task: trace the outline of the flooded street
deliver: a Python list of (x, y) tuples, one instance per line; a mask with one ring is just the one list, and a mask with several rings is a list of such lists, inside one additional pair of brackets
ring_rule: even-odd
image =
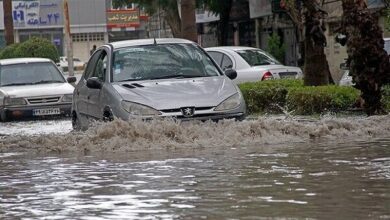
[(84, 133), (71, 132), (70, 122), (66, 120), (8, 123), (0, 125), (0, 219), (271, 219), (301, 218), (320, 219), (390, 219), (390, 115), (366, 118), (358, 118), (303, 120), (266, 117), (242, 122), (227, 121), (218, 123), (207, 122), (203, 123), (193, 122), (181, 124), (173, 121), (131, 122), (116, 121), (106, 124), (99, 124)]

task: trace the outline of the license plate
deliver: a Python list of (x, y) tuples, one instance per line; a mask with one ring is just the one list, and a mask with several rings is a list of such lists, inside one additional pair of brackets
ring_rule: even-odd
[(59, 115), (61, 113), (59, 108), (49, 108), (47, 109), (34, 109), (33, 111), (33, 115), (36, 116), (53, 115)]

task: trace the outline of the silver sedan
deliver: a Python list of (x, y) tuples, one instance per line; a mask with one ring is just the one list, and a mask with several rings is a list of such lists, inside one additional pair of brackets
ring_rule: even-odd
[(246, 112), (246, 106), (240, 90), (232, 81), (237, 75), (233, 69), (224, 73), (201, 47), (192, 42), (181, 39), (146, 39), (111, 43), (101, 47), (91, 56), (84, 73), (75, 89), (72, 110), (72, 123), (75, 129), (88, 127), (89, 119), (106, 120), (111, 120), (116, 117), (125, 120), (136, 118), (171, 117), (182, 119), (217, 120), (227, 118), (244, 119)]
[(68, 82), (75, 82), (76, 77), (69, 77), (67, 82), (64, 77), (62, 74), (51, 60), (42, 58), (15, 58), (13, 59), (6, 59), (0, 60), (0, 120), (5, 121), (14, 118), (36, 117), (41, 116), (64, 115), (70, 115), (72, 96), (74, 89)]

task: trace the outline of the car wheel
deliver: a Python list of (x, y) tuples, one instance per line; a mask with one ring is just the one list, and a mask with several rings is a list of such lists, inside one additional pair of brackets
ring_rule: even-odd
[(72, 113), (72, 126), (74, 130), (79, 131), (80, 131), (82, 127), (81, 124), (80, 119), (77, 117), (77, 113), (73, 112), (75, 113)]
[(103, 121), (105, 122), (109, 122), (114, 120), (113, 113), (112, 115), (111, 111), (105, 111), (103, 115)]
[(7, 122), (9, 120), (7, 116), (6, 117), (6, 112), (4, 111), (0, 111), (0, 121), (3, 122)]

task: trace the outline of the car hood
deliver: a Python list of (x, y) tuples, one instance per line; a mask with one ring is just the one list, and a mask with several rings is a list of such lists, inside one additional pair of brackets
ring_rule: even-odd
[(8, 86), (0, 87), (0, 91), (11, 97), (31, 97), (48, 96), (55, 95), (72, 94), (74, 89), (75, 88), (71, 85), (67, 83), (52, 83), (50, 84), (26, 85), (22, 86)]
[[(174, 109), (184, 107), (214, 107), (221, 103), (224, 100), (237, 92), (236, 87), (230, 79), (224, 76), (218, 76), (214, 77), (209, 77), (185, 79), (178, 79), (160, 80), (156, 81), (152, 80), (144, 81), (116, 83), (113, 85), (117, 92), (121, 95), (124, 100), (140, 103), (154, 108), (159, 110), (166, 109)], [(126, 85), (134, 86), (134, 88), (127, 88)]]

